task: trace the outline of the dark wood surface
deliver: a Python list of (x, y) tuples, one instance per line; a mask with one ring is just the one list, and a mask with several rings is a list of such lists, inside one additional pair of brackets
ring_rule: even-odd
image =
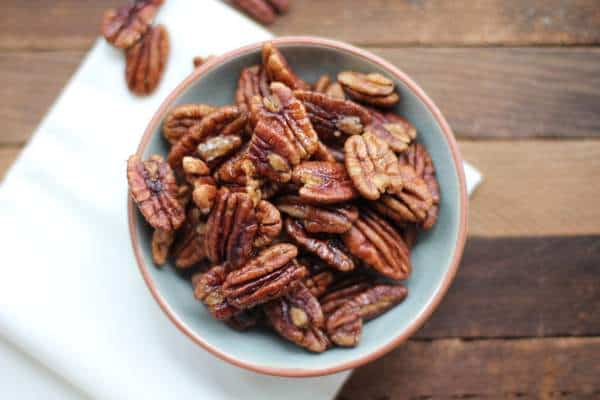
[[(600, 35), (600, 3), (596, 0), (393, 0), (293, 0), (292, 11), (270, 27), (278, 35), (312, 34), (349, 41), (380, 54), (414, 77), (440, 106), (456, 132), (464, 156), (482, 171), (486, 179), (470, 200), (469, 238), (458, 276), (439, 308), (414, 338), (382, 358), (356, 371), (338, 395), (340, 400), (511, 398), (542, 399), (600, 399), (600, 179)], [(125, 0), (4, 0), (0, 9), (0, 107), (0, 177), (4, 173), (97, 36), (100, 17), (106, 7), (118, 5)]]

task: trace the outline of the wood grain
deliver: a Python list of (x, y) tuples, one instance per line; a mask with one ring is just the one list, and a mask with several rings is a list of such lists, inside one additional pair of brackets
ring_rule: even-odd
[(471, 399), (594, 399), (600, 398), (600, 363), (597, 358), (600, 353), (600, 338), (562, 338), (558, 339), (464, 341), (459, 339), (453, 339), (430, 342), (420, 342), (410, 341), (379, 360), (355, 371), (338, 395), (338, 400)]
[[(275, 23), (271, 28), (277, 35), (303, 35), (308, 34), (335, 38), (363, 45), (462, 45), (595, 44), (600, 42), (600, 6), (596, 0), (533, 0), (525, 2), (520, 0), (464, 0), (446, 1), (404, 0), (400, 1), (378, 0), (294, 0), (291, 11)], [(100, 19), (105, 8), (122, 4), (124, 0), (39, 0), (33, 1), (3, 0), (0, 16), (0, 48), (23, 49), (87, 49), (98, 34)]]
[[(390, 60), (416, 79), (439, 105), (459, 137), (479, 138), (578, 137), (600, 137), (600, 62), (600, 49), (529, 48), (525, 49), (506, 48), (496, 49), (455, 49), (374, 49), (377, 53)], [(74, 51), (50, 52), (0, 52), (0, 66), (3, 72), (0, 76), (0, 118), (6, 123), (0, 137), (0, 144), (24, 142), (83, 57), (84, 52)]]
[(600, 263), (600, 236), (513, 238), (484, 238), (471, 236), (468, 240), (459, 272), (447, 295), (429, 320), (415, 336), (422, 339), (457, 337), (470, 338), (497, 338), (600, 335), (600, 286), (597, 282)]

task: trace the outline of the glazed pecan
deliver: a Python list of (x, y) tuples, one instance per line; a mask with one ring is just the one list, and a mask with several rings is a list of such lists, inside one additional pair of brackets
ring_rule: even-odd
[(338, 161), (335, 154), (333, 150), (328, 147), (320, 141), (318, 143), (317, 149), (313, 155), (313, 159), (317, 161), (322, 161), (334, 163)]
[(289, 5), (289, 0), (231, 0), (233, 4), (261, 23), (267, 25), (273, 23), (277, 14), (282, 14), (288, 11)]
[(344, 147), (346, 168), (353, 183), (362, 196), (370, 200), (377, 200), (383, 193), (388, 192), (395, 193), (401, 189), (403, 182), (401, 176), (397, 158), (386, 143), (376, 137), (374, 134), (368, 132), (360, 136), (356, 135), (347, 139)]
[(270, 82), (279, 82), (294, 90), (298, 89), (305, 90), (310, 90), (310, 85), (309, 85), (298, 77), (291, 68), (282, 54), (272, 43), (268, 42), (263, 45), (262, 52), (262, 65), (265, 70)]
[(262, 318), (262, 311), (259, 307), (251, 309), (243, 310), (233, 315), (227, 320), (225, 322), (229, 327), (238, 331), (246, 331), (258, 325)]
[(155, 265), (160, 266), (164, 265), (168, 257), (170, 248), (174, 240), (175, 236), (175, 231), (167, 231), (159, 229), (155, 229), (152, 236), (151, 247), (152, 257)]
[(321, 329), (324, 323), (324, 317), (319, 303), (315, 296), (300, 281), (294, 282), (292, 290), (285, 296), (266, 304), (264, 307), (265, 314), (272, 327), (283, 337), (292, 342), (313, 352), (322, 352), (326, 350), (329, 345), (329, 341), (325, 333)]
[(267, 248), (247, 263), (240, 269), (230, 272), (226, 278), (223, 289), (229, 303), (238, 308), (244, 309), (276, 299), (288, 293), (293, 288), (292, 283), (303, 278), (307, 275), (307, 270), (296, 261), (297, 248), (291, 244), (281, 243)]
[(165, 118), (162, 131), (164, 136), (170, 144), (174, 144), (183, 136), (188, 133), (191, 128), (201, 122), (203, 118), (214, 111), (215, 107), (205, 104), (182, 104), (172, 109)]
[(316, 92), (325, 94), (333, 98), (343, 100), (345, 99), (345, 95), (342, 86), (337, 82), (332, 82), (328, 75), (322, 75), (319, 79), (314, 85), (313, 90)]
[(242, 144), (242, 140), (239, 136), (233, 135), (229, 135), (227, 136), (216, 136), (208, 139), (198, 145), (197, 152), (203, 160), (211, 164), (231, 154), (239, 148)]
[(177, 242), (176, 240), (173, 251), (175, 259), (175, 266), (183, 269), (193, 267), (202, 261), (205, 257), (204, 246), (203, 244), (205, 235), (206, 227), (205, 223), (201, 219), (202, 215), (199, 209), (193, 207), (188, 211), (185, 223), (182, 229), (178, 234)]
[(399, 160), (401, 164), (411, 165), (414, 169), (417, 176), (421, 178), (426, 184), (432, 199), (432, 205), (427, 211), (427, 215), (422, 224), (423, 229), (430, 229), (436, 223), (439, 209), (440, 196), (439, 187), (433, 162), (430, 155), (422, 144), (416, 143), (409, 147), (408, 151), (400, 156)]
[(203, 302), (213, 316), (220, 320), (227, 320), (240, 311), (229, 304), (224, 293), (223, 287), (227, 274), (227, 269), (221, 265), (215, 265), (206, 272), (195, 274), (192, 278), (192, 283), (195, 298)]
[(243, 110), (250, 110), (252, 99), (256, 96), (266, 97), (266, 96), (270, 95), (270, 91), (268, 79), (265, 70), (256, 64), (255, 66), (244, 68), (241, 72), (235, 96), (237, 106)]
[(142, 39), (135, 44), (126, 51), (126, 79), (129, 89), (134, 93), (138, 95), (146, 95), (151, 93), (158, 85), (161, 79), (169, 54), (169, 38), (166, 30), (163, 24), (155, 27), (150, 27)]
[(309, 236), (305, 229), (301, 223), (290, 218), (286, 218), (284, 223), (286, 230), (289, 235), (297, 244), (310, 253), (316, 255), (328, 265), (340, 271), (349, 271), (354, 269), (355, 265), (353, 261), (344, 251), (343, 244), (337, 241), (335, 237), (318, 238)]
[(319, 297), (323, 295), (327, 290), (329, 286), (333, 283), (334, 279), (334, 275), (332, 271), (328, 271), (324, 270), (313, 274), (309, 276), (304, 280), (304, 284), (311, 292), (315, 297)]
[(406, 150), (411, 142), (416, 138), (417, 133), (415, 127), (411, 125), (408, 121), (395, 114), (391, 113), (382, 114), (372, 108), (370, 111), (373, 118), (372, 123), (366, 127), (365, 131), (370, 132), (388, 144), (391, 149), (395, 152), (400, 153)]
[(257, 235), (253, 243), (255, 248), (260, 248), (272, 243), (275, 238), (281, 233), (282, 227), (282, 222), (279, 210), (271, 203), (265, 200), (261, 200), (256, 207), (256, 216), (258, 223)]
[(373, 287), (375, 284), (374, 279), (366, 275), (356, 274), (344, 274), (339, 276), (331, 282), (328, 285), (324, 292), (319, 297), (322, 309), (326, 317), (330, 315), (349, 301), (358, 295)]
[(148, 29), (157, 12), (158, 8), (163, 2), (163, 0), (135, 0), (133, 3), (116, 9), (110, 9), (105, 12), (102, 23), (101, 28), (102, 33), (108, 42), (119, 48), (126, 49), (138, 42)]
[(395, 91), (394, 82), (378, 73), (365, 74), (349, 71), (345, 71), (338, 74), (338, 80), (349, 97), (356, 101), (363, 103), (381, 107), (389, 107), (394, 105), (400, 101), (399, 95)]
[(241, 112), (237, 107), (231, 106), (225, 106), (217, 109), (203, 118), (199, 124), (195, 125), (190, 128), (189, 132), (182, 136), (180, 140), (172, 146), (167, 159), (173, 169), (178, 170), (181, 168), (181, 162), (184, 156), (188, 156), (195, 153), (199, 144), (208, 138), (219, 135), (233, 134), (238, 135), (243, 130), (243, 126), (246, 122), (246, 114)]
[(319, 161), (307, 161), (295, 167), (292, 174), (292, 182), (303, 185), (299, 190), (300, 197), (308, 201), (326, 204), (337, 203), (354, 199), (359, 195), (354, 187), (346, 171), (346, 169), (343, 164)]
[(215, 177), (218, 182), (225, 184), (230, 184), (245, 185), (247, 182), (249, 177), (255, 173), (255, 169), (254, 166), (247, 156), (247, 148), (244, 147), (220, 165), (215, 172)]
[(388, 310), (395, 305), (403, 301), (407, 294), (406, 288), (400, 285), (377, 285), (357, 295), (327, 316), (326, 326), (326, 330), (331, 340), (339, 346), (350, 347), (356, 346), (359, 342), (362, 328), (362, 322), (377, 317)]
[(254, 205), (248, 195), (244, 193), (231, 193), (229, 189), (222, 187), (218, 192), (213, 208), (207, 220), (206, 233), (204, 244), (207, 257), (215, 264), (226, 262), (231, 266), (235, 268), (244, 264), (251, 255), (253, 243), (258, 227)]
[(391, 279), (400, 280), (407, 278), (411, 270), (411, 266), (409, 250), (401, 235), (389, 224), (375, 213), (366, 209), (362, 209), (360, 217), (349, 231), (343, 235), (343, 241), (350, 253), (381, 274)]
[(181, 226), (185, 218), (185, 211), (177, 198), (178, 188), (173, 171), (161, 156), (155, 155), (151, 156), (147, 161), (141, 161), (138, 155), (134, 155), (129, 158), (127, 165), (127, 177), (131, 196), (145, 218), (152, 227), (168, 231), (173, 231)]
[(270, 87), (273, 95), (262, 98), (255, 96), (252, 102), (252, 119), (256, 120), (256, 126), (248, 150), (248, 158), (254, 163), (257, 173), (277, 182), (288, 182), (291, 176), (291, 168), (310, 156), (317, 150), (318, 138), (306, 114), (305, 108), (288, 87), (278, 82), (273, 82)]
[(216, 184), (214, 180), (210, 175), (210, 169), (203, 161), (195, 157), (185, 156), (182, 161), (182, 166), (185, 177), (188, 182), (192, 187), (192, 199), (194, 203), (204, 215), (209, 213), (213, 205), (217, 190)]
[(301, 220), (306, 230), (311, 233), (345, 233), (351, 228), (352, 224), (358, 217), (358, 209), (352, 205), (332, 206), (321, 206), (309, 204), (299, 196), (290, 195), (279, 198), (276, 202), (277, 208), (282, 212), (296, 219)]
[(333, 141), (343, 136), (361, 134), (366, 126), (372, 121), (371, 114), (363, 107), (351, 101), (336, 99), (322, 93), (298, 90), (293, 93), (304, 105), (315, 130), (323, 140), (329, 141)]

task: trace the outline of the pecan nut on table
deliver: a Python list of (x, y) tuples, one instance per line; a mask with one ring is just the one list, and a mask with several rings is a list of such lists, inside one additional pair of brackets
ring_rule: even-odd
[(163, 135), (170, 148), (167, 160), (157, 154), (142, 162), (137, 154), (130, 158), (127, 168), (130, 194), (145, 219), (155, 230), (152, 240), (152, 255), (157, 266), (164, 265), (171, 256), (175, 268), (191, 270), (193, 293), (212, 315), (239, 331), (262, 325), (308, 351), (322, 352), (334, 346), (349, 347), (359, 345), (364, 323), (401, 303), (409, 293), (402, 283), (411, 273), (410, 253), (420, 231), (430, 229), (436, 222), (440, 204), (439, 188), (432, 159), (423, 145), (417, 142), (417, 130), (407, 121), (386, 108), (400, 100), (393, 81), (379, 74), (341, 71), (336, 79), (324, 75), (313, 86), (298, 77), (279, 50), (269, 43), (264, 46), (261, 65), (249, 65), (241, 72), (236, 93), (231, 105), (185, 104), (172, 108), (163, 122)]

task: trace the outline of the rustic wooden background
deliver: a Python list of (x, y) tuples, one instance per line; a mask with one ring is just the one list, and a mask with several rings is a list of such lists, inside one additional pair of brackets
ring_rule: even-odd
[[(357, 370), (339, 394), (339, 400), (507, 398), (600, 399), (600, 46), (600, 1), (596, 0), (327, 0), (293, 0), (293, 10), (271, 26), (276, 35), (309, 34), (340, 39), (364, 47), (387, 58), (416, 79), (439, 105), (457, 134), (463, 155), (485, 173), (485, 181), (471, 199), (470, 234), (460, 272), (446, 297), (429, 322), (410, 341), (376, 362)], [(0, 176), (4, 173), (97, 36), (102, 11), (124, 0), (1, 0), (0, 23)]]

